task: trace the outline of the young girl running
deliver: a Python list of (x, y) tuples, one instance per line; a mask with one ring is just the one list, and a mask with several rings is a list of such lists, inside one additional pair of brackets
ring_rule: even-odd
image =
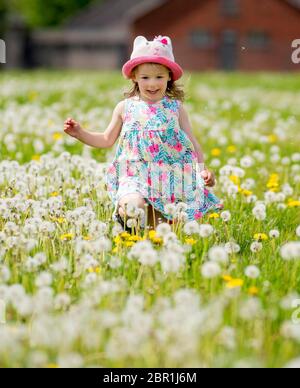
[[(147, 219), (154, 228), (159, 219), (172, 222), (179, 220), (178, 215), (185, 214), (185, 221), (198, 220), (210, 211), (220, 211), (223, 207), (218, 198), (205, 187), (212, 187), (216, 184), (214, 174), (205, 167), (203, 154), (199, 145), (192, 133), (189, 117), (183, 105), (184, 93), (175, 83), (183, 74), (181, 67), (175, 62), (170, 38), (159, 36), (152, 41), (140, 36), (135, 39), (132, 57), (123, 67), (123, 75), (134, 83), (132, 90), (125, 94), (126, 99), (118, 103), (114, 110), (112, 120), (104, 133), (93, 133), (85, 131), (74, 119), (67, 119), (64, 128), (65, 132), (88, 145), (100, 148), (111, 148), (119, 138), (115, 158), (108, 168), (106, 178), (108, 193), (114, 205), (113, 220), (118, 221), (124, 226), (124, 220), (145, 216), (143, 210), (148, 206)], [(145, 225), (145, 218), (142, 218), (142, 225)]]

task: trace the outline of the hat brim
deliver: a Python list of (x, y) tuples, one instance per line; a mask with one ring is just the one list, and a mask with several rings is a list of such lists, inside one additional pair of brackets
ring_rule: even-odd
[(182, 77), (183, 73), (183, 71), (181, 67), (176, 63), (172, 61), (171, 61), (164, 57), (152, 56), (142, 56), (137, 58), (129, 60), (129, 61), (125, 63), (122, 69), (122, 72), (125, 78), (130, 78), (133, 69), (137, 66), (146, 63), (155, 63), (163, 65), (170, 69), (172, 73), (172, 77), (174, 81), (175, 81)]

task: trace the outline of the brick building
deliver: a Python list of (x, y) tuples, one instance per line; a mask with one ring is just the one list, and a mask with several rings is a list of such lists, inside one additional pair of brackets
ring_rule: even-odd
[[(35, 67), (39, 66), (59, 68), (92, 68), (105, 69), (120, 68), (131, 52), (133, 39), (139, 34), (151, 39), (156, 35), (169, 35), (173, 40), (176, 59), (186, 70), (232, 70), (249, 71), (262, 70), (285, 71), (300, 71), (300, 65), (292, 62), (292, 42), (300, 36), (300, 0), (106, 0), (101, 4), (94, 3), (72, 18), (59, 30), (39, 30), (32, 33), (25, 45), (19, 44), (15, 32), (11, 41), (7, 43), (18, 62), (8, 58), (8, 65), (15, 68), (24, 65)], [(18, 48), (26, 46), (26, 56), (21, 56), (13, 47), (18, 44)]]
[(132, 36), (143, 34), (149, 37), (158, 32), (164, 35), (168, 35), (173, 38), (175, 42), (174, 46), (177, 59), (183, 67), (193, 70), (203, 70), (222, 69), (247, 71), (258, 70), (275, 70), (279, 71), (294, 70), (300, 70), (300, 66), (293, 64), (291, 57), (292, 49), (291, 45), (293, 40), (300, 37), (300, 1), (270, 0), (173, 0), (166, 2), (145, 15), (134, 21), (132, 28)]

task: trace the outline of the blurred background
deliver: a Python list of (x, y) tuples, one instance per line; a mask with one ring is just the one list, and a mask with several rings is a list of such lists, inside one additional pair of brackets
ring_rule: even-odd
[(117, 69), (121, 67), (131, 53), (133, 38), (138, 35), (143, 35), (152, 40), (156, 35), (167, 35), (172, 37), (176, 59), (185, 70), (262, 71), (300, 71), (300, 64), (294, 64), (291, 58), (293, 50), (291, 42), (300, 37), (300, 0), (8, 0), (0, 0), (0, 38), (6, 41), (6, 64), (0, 66), (0, 70), (15, 68), (28, 68)]

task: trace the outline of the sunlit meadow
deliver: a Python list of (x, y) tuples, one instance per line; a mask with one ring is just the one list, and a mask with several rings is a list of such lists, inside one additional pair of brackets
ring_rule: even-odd
[(104, 131), (110, 120), (112, 110), (128, 86), (119, 73), (44, 72), (31, 73), (0, 73), (0, 367), (300, 367), (300, 75), (187, 74), (183, 80), (187, 93), (186, 106), (190, 114), (194, 132), (204, 152), (207, 165), (217, 174), (217, 184), (213, 191), (224, 202), (224, 212), (207, 214), (201, 221), (185, 222), (185, 203), (167, 210), (181, 217), (182, 222), (176, 225), (160, 224), (152, 231), (132, 228), (132, 233), (124, 232), (121, 226), (112, 222), (113, 205), (109, 200), (104, 181), (105, 169), (113, 157), (116, 145), (108, 150), (91, 148), (66, 135), (63, 130), (63, 121), (71, 115), (89, 131)]

